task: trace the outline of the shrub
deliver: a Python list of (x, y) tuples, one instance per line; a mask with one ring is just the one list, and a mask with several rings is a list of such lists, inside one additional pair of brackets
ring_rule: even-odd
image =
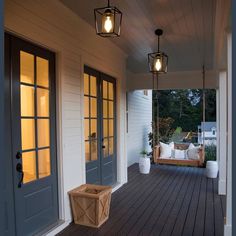
[(205, 163), (208, 161), (216, 161), (216, 150), (217, 152), (216, 147), (216, 145), (212, 144), (210, 145), (206, 145), (205, 148)]

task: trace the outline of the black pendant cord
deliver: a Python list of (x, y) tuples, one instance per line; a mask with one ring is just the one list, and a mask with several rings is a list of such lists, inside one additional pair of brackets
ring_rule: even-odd
[(108, 8), (110, 8), (110, 0), (108, 0)]
[(159, 94), (158, 90), (159, 86), (159, 73), (157, 73), (156, 76), (156, 88), (157, 86), (156, 91), (156, 145), (160, 144), (159, 143), (159, 127), (160, 129), (159, 122)]
[(205, 88), (205, 67), (203, 64), (202, 71), (202, 83), (203, 93), (202, 91), (203, 99), (203, 115), (202, 113), (203, 117), (202, 117), (203, 119), (203, 145), (205, 148), (205, 129), (206, 113), (206, 103)]

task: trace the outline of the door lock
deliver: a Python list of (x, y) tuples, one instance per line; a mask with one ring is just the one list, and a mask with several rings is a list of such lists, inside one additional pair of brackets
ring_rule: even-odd
[(17, 152), (16, 157), (16, 159), (21, 159), (22, 157), (22, 153), (21, 152)]
[(21, 162), (20, 164), (19, 162), (16, 166), (16, 171), (20, 173), (21, 175), (20, 179), (18, 183), (18, 188), (21, 188), (22, 187), (23, 177), (24, 179), (24, 174), (22, 166)]

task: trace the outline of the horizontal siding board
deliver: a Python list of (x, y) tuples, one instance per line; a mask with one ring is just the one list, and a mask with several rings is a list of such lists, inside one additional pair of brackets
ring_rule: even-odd
[(147, 97), (144, 95), (143, 91), (136, 91), (128, 93), (128, 166), (138, 161), (140, 151), (145, 148), (148, 149), (148, 134), (151, 130), (152, 112), (152, 93), (150, 90)]

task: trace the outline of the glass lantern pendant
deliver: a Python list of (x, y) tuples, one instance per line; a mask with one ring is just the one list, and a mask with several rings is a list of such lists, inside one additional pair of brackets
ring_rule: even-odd
[(114, 13), (113, 15), (110, 9), (107, 9), (102, 17), (102, 33), (109, 33), (114, 31)]
[(168, 56), (163, 52), (160, 51), (160, 37), (163, 33), (163, 30), (159, 29), (158, 28), (155, 32), (155, 33), (158, 37), (158, 51), (153, 53), (149, 53), (148, 55), (149, 71), (152, 73), (167, 73), (168, 60)]
[(96, 32), (99, 36), (106, 37), (115, 37), (120, 36), (120, 32), (122, 17), (122, 13), (120, 10), (113, 6), (110, 6), (110, 1), (108, 0), (108, 4), (107, 7), (99, 8), (94, 9), (95, 24)]

